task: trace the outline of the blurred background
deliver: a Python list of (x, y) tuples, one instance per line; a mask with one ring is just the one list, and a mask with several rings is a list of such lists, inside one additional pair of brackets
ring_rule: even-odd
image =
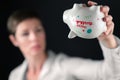
[[(43, 24), (45, 28), (47, 36), (47, 48), (54, 51), (57, 55), (59, 52), (63, 52), (68, 55), (72, 57), (75, 56), (87, 58), (90, 58), (94, 60), (99, 60), (103, 59), (102, 51), (100, 47), (97, 39), (93, 39), (89, 40), (76, 37), (77, 38), (72, 39), (68, 39), (67, 37), (70, 30), (69, 30), (68, 26), (64, 23), (62, 18), (64, 10), (72, 8), (73, 4), (76, 3), (87, 3), (88, 0), (0, 0), (0, 80), (8, 80), (8, 78), (10, 71), (20, 64), (24, 59), (21, 53), (17, 48), (12, 45), (8, 38), (8, 34), (7, 30), (6, 25), (7, 20), (10, 14), (16, 10), (21, 9), (26, 9), (37, 10), (42, 18)], [(120, 37), (120, 19), (119, 15), (120, 13), (118, 9), (118, 8), (120, 4), (118, 1), (112, 0), (92, 0), (98, 3), (98, 5), (106, 5), (110, 6), (110, 10), (109, 14), (113, 16), (113, 20), (115, 24), (114, 34), (119, 37)]]

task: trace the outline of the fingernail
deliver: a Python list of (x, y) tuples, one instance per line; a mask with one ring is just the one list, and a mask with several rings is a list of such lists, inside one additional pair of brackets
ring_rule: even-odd
[(109, 6), (105, 6), (105, 7), (107, 10), (108, 12), (110, 10)]

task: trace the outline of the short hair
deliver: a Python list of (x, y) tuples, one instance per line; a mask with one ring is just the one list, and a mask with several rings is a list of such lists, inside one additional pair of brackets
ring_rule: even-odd
[(27, 19), (34, 18), (35, 18), (41, 21), (41, 19), (38, 13), (38, 12), (31, 10), (18, 10), (14, 12), (13, 12), (8, 19), (7, 23), (7, 27), (9, 34), (15, 34), (17, 26), (19, 23)]

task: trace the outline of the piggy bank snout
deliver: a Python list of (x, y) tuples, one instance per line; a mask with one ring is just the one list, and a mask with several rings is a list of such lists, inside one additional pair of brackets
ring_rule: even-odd
[(63, 14), (63, 22), (67, 24), (69, 23), (69, 17), (71, 16), (70, 11), (70, 9), (66, 10), (65, 10)]
[(64, 11), (63, 16), (63, 20), (66, 24), (67, 22), (67, 20), (68, 16), (67, 11)]
[(69, 12), (73, 9), (78, 9), (79, 11), (82, 6), (83, 8), (83, 4), (78, 4), (76, 3), (74, 4), (72, 9), (65, 10), (63, 13), (63, 20), (66, 24), (69, 19), (69, 16), (71, 16), (71, 12)]

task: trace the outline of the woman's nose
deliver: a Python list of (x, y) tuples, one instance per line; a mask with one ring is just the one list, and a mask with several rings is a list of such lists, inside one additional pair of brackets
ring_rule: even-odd
[(29, 37), (30, 40), (32, 41), (37, 40), (37, 34), (35, 33), (31, 33)]

